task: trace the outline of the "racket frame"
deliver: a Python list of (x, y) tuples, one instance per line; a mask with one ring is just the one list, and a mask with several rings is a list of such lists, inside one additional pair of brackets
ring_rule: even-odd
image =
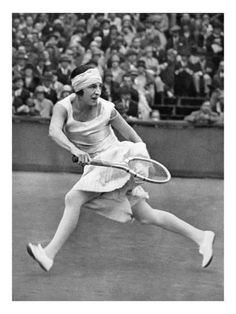
[[(162, 184), (166, 183), (171, 180), (171, 175), (169, 171), (164, 165), (157, 161), (149, 158), (137, 157), (129, 157), (122, 163), (114, 163), (106, 161), (96, 159), (92, 159), (88, 165), (98, 166), (105, 167), (109, 167), (119, 169), (125, 171), (131, 175), (136, 178), (138, 178), (146, 182), (157, 184)], [(162, 168), (165, 172), (167, 176), (165, 179), (161, 180), (152, 179), (144, 176), (137, 173), (133, 170), (129, 168), (128, 163), (133, 160), (138, 160), (150, 162), (150, 161), (155, 164)], [(75, 162), (76, 162), (74, 158), (73, 160)]]

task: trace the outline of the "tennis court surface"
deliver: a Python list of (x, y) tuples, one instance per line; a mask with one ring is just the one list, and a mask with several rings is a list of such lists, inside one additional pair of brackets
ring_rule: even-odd
[(163, 185), (146, 185), (145, 189), (149, 192), (150, 198), (149, 203), (155, 208), (166, 210), (202, 229), (213, 229), (216, 233), (216, 239), (214, 249), (215, 254), (211, 265), (206, 269), (201, 269), (201, 257), (198, 253), (198, 248), (189, 240), (165, 230), (152, 226), (145, 226), (135, 222), (131, 224), (120, 224), (97, 215), (89, 211), (82, 211), (78, 227), (69, 240), (60, 252), (50, 273), (46, 273), (26, 254), (26, 245), (29, 241), (45, 244), (54, 234), (63, 212), (64, 202), (64, 196), (78, 179), (78, 174), (58, 173), (13, 172), (13, 286), (12, 299), (16, 301), (38, 300), (43, 301), (149, 301), (204, 301), (220, 301), (224, 299), (223, 274), (223, 180), (213, 179), (191, 179), (173, 178), (170, 183)]

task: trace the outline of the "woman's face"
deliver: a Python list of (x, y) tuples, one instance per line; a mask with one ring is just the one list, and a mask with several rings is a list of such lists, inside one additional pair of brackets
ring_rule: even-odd
[(84, 93), (81, 99), (86, 105), (92, 107), (97, 105), (98, 98), (99, 98), (101, 94), (102, 84), (100, 83), (95, 83), (83, 89)]

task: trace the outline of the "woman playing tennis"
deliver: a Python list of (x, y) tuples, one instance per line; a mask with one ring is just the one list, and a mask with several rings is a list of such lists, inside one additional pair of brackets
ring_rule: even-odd
[[(198, 245), (199, 251), (203, 256), (202, 267), (207, 267), (211, 262), (213, 255), (213, 243), (215, 235), (213, 231), (204, 231), (194, 227), (178, 218), (173, 214), (153, 208), (147, 203), (148, 194), (134, 178), (125, 172), (111, 168), (91, 166), (86, 166), (80, 179), (65, 196), (65, 206), (64, 213), (54, 236), (44, 249), (40, 244), (36, 245), (29, 243), (27, 247), (27, 251), (45, 271), (49, 271), (52, 267), (57, 254), (76, 227), (80, 216), (81, 206), (89, 208), (106, 217), (121, 222), (127, 222), (135, 219), (141, 223), (154, 225), (182, 235), (190, 239)], [(102, 79), (97, 69), (83, 65), (73, 70), (71, 74), (71, 80), (74, 93), (59, 101), (54, 108), (49, 130), (50, 137), (59, 145), (69, 151), (72, 155), (77, 156), (79, 165), (87, 165), (93, 158), (120, 163), (131, 156), (139, 156), (145, 158), (149, 158), (146, 146), (136, 132), (127, 123), (116, 110), (113, 103), (100, 98), (102, 83)], [(114, 133), (113, 129), (119, 132), (127, 141), (120, 142)]]

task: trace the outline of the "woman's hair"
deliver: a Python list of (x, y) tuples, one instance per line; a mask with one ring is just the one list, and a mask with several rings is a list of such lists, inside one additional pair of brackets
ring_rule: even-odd
[[(94, 68), (93, 66), (86, 64), (84, 65), (82, 65), (75, 68), (72, 72), (70, 76), (70, 78), (71, 80), (78, 75), (85, 72), (89, 69)], [(82, 96), (83, 94), (83, 90), (81, 90), (75, 93), (79, 96)]]

